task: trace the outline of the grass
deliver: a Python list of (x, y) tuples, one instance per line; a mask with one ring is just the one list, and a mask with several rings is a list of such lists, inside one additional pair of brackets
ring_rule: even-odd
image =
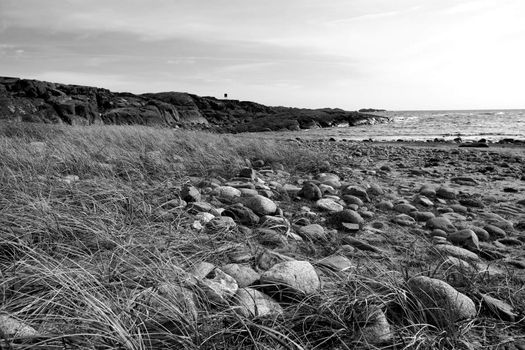
[[(133, 126), (111, 126), (71, 127), (55, 125), (4, 123), (0, 127), (0, 313), (32, 326), (40, 332), (39, 337), (18, 339), (0, 333), (0, 348), (13, 349), (293, 349), (326, 349), (383, 348), (393, 349), (462, 348), (462, 342), (469, 342), (468, 330), (482, 325), (463, 322), (444, 329), (430, 325), (406, 287), (406, 279), (415, 273), (439, 274), (439, 261), (431, 258), (421, 271), (409, 271), (404, 278), (396, 264), (367, 258), (360, 259), (352, 273), (336, 273), (320, 268), (326, 288), (296, 303), (283, 304), (285, 315), (274, 318), (246, 318), (236, 313), (234, 305), (213, 303), (188, 272), (194, 265), (204, 261), (222, 265), (230, 262), (230, 256), (239, 249), (247, 249), (256, 255), (265, 249), (258, 245), (254, 236), (235, 229), (197, 231), (191, 228), (193, 217), (177, 205), (181, 188), (186, 182), (231, 177), (250, 162), (259, 159), (270, 165), (282, 164), (293, 176), (319, 171), (325, 156), (293, 144), (226, 135)], [(337, 251), (341, 245), (341, 239), (334, 237), (322, 242), (305, 241), (296, 245), (295, 257), (311, 261)], [(385, 312), (391, 324), (392, 339), (385, 344), (371, 342), (374, 338), (364, 336), (377, 319), (378, 312)], [(469, 276), (463, 272), (470, 282), (464, 289), (474, 296), (483, 282), (485, 292), (496, 287), (481, 276)], [(498, 281), (498, 294), (510, 294), (518, 281)], [(267, 227), (289, 233), (290, 225), (275, 225)], [(290, 207), (298, 206), (283, 195)], [(415, 252), (407, 250), (406, 261)]]

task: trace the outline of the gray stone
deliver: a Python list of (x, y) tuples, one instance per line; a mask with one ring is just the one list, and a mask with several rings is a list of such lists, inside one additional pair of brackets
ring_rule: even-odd
[(407, 214), (411, 213), (409, 212), (413, 212), (417, 211), (417, 208), (410, 204), (406, 203), (399, 203), (394, 206), (394, 210), (400, 213)]
[(297, 195), (303, 198), (316, 201), (322, 198), (322, 193), (318, 186), (310, 182), (306, 182), (303, 186), (301, 190), (297, 193)]
[(440, 198), (447, 199), (455, 199), (456, 197), (456, 192), (450, 188), (445, 186), (440, 186), (436, 191), (436, 196)]
[(485, 231), (488, 232), (489, 235), (491, 239), (495, 239), (502, 238), (506, 237), (506, 232), (502, 229), (494, 225), (486, 225), (484, 228)]
[(322, 210), (323, 210), (330, 212), (339, 212), (343, 210), (343, 206), (339, 204), (333, 200), (328, 198), (321, 198), (323, 199), (319, 199), (316, 203), (316, 207), (317, 207)]
[(339, 223), (352, 223), (360, 225), (364, 225), (364, 220), (359, 213), (349, 209), (345, 209), (341, 211), (334, 214), (334, 219)]
[(439, 245), (434, 248), (440, 253), (447, 256), (451, 256), (464, 260), (471, 261), (469, 260), (479, 261), (480, 259), (478, 255), (466, 249), (460, 247), (449, 245)]
[(409, 215), (419, 222), (426, 222), (431, 219), (435, 217), (435, 215), (431, 212), (424, 212), (416, 211), (414, 212), (410, 212)]
[(377, 345), (391, 342), (393, 338), (393, 333), (390, 325), (383, 311), (378, 309), (370, 313), (370, 314), (366, 321), (367, 325), (359, 331), (358, 340), (359, 341), (367, 345)]
[(360, 198), (364, 201), (366, 202), (370, 202), (370, 199), (366, 190), (360, 187), (354, 186), (349, 186), (343, 190), (343, 194), (346, 195), (351, 195), (356, 196)]
[(246, 178), (251, 180), (255, 180), (256, 176), (256, 173), (254, 169), (250, 168), (244, 168), (242, 169), (241, 169), (238, 176), (242, 178)]
[(6, 315), (0, 315), (0, 332), (4, 337), (9, 338), (25, 338), (36, 337), (40, 335), (34, 328), (24, 323)]
[(220, 269), (227, 274), (235, 279), (240, 289), (241, 288), (247, 287), (251, 285), (255, 282), (259, 280), (260, 276), (257, 272), (250, 267), (245, 265), (233, 264), (228, 264), (221, 267)]
[(234, 278), (225, 273), (220, 269), (216, 268), (204, 278), (200, 279), (198, 283), (201, 288), (209, 299), (211, 301), (216, 303), (223, 304), (230, 300), (237, 291), (238, 289), (238, 285)]
[(426, 227), (430, 229), (440, 229), (446, 232), (452, 232), (457, 231), (455, 227), (448, 218), (441, 216), (430, 219), (426, 223)]
[(355, 267), (353, 263), (347, 257), (340, 255), (332, 255), (319, 260), (318, 263), (319, 265), (327, 267), (332, 270), (339, 272), (342, 272), (351, 269)]
[(252, 288), (240, 288), (237, 292), (235, 296), (236, 311), (245, 317), (275, 317), (283, 314), (283, 309), (279, 304), (268, 296)]
[(394, 206), (392, 202), (385, 200), (384, 200), (380, 202), (376, 205), (377, 208), (385, 211), (389, 210), (393, 210), (394, 208)]
[(306, 239), (313, 240), (322, 240), (326, 238), (325, 230), (324, 229), (321, 225), (317, 224), (311, 224), (309, 225), (303, 226), (299, 228), (298, 232), (300, 236)]
[(384, 194), (384, 191), (381, 186), (375, 183), (373, 183), (369, 185), (369, 186), (366, 190), (368, 195), (373, 196), (379, 196)]
[(283, 262), (295, 260), (293, 258), (279, 253), (268, 249), (264, 249), (261, 253), (258, 254), (257, 259), (257, 266), (262, 270), (268, 270), (275, 265)]
[(511, 322), (515, 321), (517, 315), (513, 311), (512, 306), (502, 301), (491, 296), (486, 294), (482, 294), (482, 301), (484, 306), (488, 309), (490, 313), (502, 320)]
[(260, 228), (256, 230), (257, 238), (258, 242), (263, 245), (271, 248), (280, 247), (285, 247), (288, 242), (286, 236), (279, 232), (273, 229), (264, 228)]
[(475, 317), (477, 312), (474, 302), (467, 296), (459, 292), (447, 283), (443, 281), (423, 276), (419, 276), (413, 278), (408, 281), (408, 286), (415, 297), (419, 299), (425, 309), (428, 318), (435, 324), (441, 326), (445, 326), (453, 322), (464, 319)]
[(250, 197), (243, 199), (243, 204), (254, 212), (259, 215), (270, 215), (275, 213), (277, 209), (277, 205), (271, 200), (267, 198), (260, 195)]
[(186, 185), (182, 188), (181, 193), (181, 198), (187, 202), (200, 202), (201, 200), (201, 195), (198, 189), (193, 186), (190, 185)]
[(267, 271), (262, 274), (260, 280), (262, 285), (272, 285), (278, 288), (280, 292), (304, 295), (312, 294), (320, 288), (320, 280), (313, 266), (308, 261), (297, 261), (296, 260), (279, 263), (273, 266)]
[(416, 195), (413, 200), (414, 203), (429, 207), (434, 206), (434, 203), (427, 197), (423, 195)]
[(230, 199), (230, 200), (241, 196), (241, 192), (239, 189), (229, 186), (218, 186), (213, 190), (212, 194), (223, 198)]
[(468, 248), (478, 250), (479, 248), (479, 241), (477, 236), (473, 230), (467, 229), (462, 229), (464, 230), (457, 231), (453, 233), (449, 234), (448, 239), (452, 243), (468, 247)]
[(351, 195), (345, 195), (341, 198), (345, 201), (345, 203), (349, 205), (354, 204), (358, 206), (363, 206), (364, 204), (362, 200), (358, 197)]
[(413, 226), (416, 224), (416, 220), (410, 216), (405, 214), (399, 214), (392, 219), (393, 222), (398, 224), (402, 226)]
[(429, 184), (424, 184), (419, 191), (420, 194), (427, 197), (434, 197), (436, 196), (436, 192), (435, 187)]
[(211, 231), (223, 231), (232, 229), (236, 227), (236, 224), (234, 220), (230, 217), (223, 216), (221, 217), (216, 217), (211, 220), (207, 223), (206, 224), (206, 228)]
[(480, 241), (487, 241), (490, 239), (490, 235), (489, 234), (485, 229), (475, 226), (471, 226), (470, 229), (475, 232), (477, 236)]

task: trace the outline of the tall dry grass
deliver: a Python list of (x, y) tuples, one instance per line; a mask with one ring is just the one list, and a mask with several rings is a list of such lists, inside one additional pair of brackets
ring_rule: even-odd
[[(207, 298), (205, 293), (188, 273), (193, 265), (203, 261), (226, 264), (229, 253), (250, 242), (251, 238), (236, 230), (198, 232), (190, 228), (191, 217), (182, 209), (168, 210), (163, 205), (177, 199), (181, 185), (191, 177), (230, 177), (246, 164), (246, 160), (263, 159), (267, 164), (282, 163), (289, 172), (314, 170), (325, 156), (304, 150), (297, 145), (226, 135), (133, 126), (110, 126), (72, 127), (52, 125), (5, 123), (0, 126), (0, 313), (34, 327), (39, 333), (38, 337), (18, 339), (0, 333), (0, 348), (13, 349), (345, 349), (364, 348), (423, 349), (442, 344), (441, 348), (454, 348), (465, 339), (471, 323), (458, 323), (445, 330), (430, 326), (416, 301), (409, 297), (405, 283), (396, 264), (367, 260), (350, 273), (341, 274), (324, 271), (324, 283), (330, 286), (298, 303), (284, 305), (284, 316), (272, 319), (252, 319), (239, 316), (232, 305), (218, 305)], [(393, 339), (386, 345), (372, 344), (362, 331), (374, 322), (378, 310), (384, 310), (395, 323)], [(338, 243), (326, 241), (321, 249), (334, 252)], [(306, 251), (315, 251), (314, 242), (307, 242)], [(431, 265), (420, 272), (434, 271)], [(196, 297), (192, 302), (187, 293)]]

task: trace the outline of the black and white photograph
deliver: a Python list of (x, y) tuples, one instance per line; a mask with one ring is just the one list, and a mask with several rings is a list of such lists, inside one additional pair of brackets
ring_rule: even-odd
[(0, 0), (0, 350), (148, 349), (207, 350), (525, 350), (525, 0)]

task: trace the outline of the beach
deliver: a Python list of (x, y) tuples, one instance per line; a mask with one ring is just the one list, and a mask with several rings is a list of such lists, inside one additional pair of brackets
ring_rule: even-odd
[[(73, 127), (31, 124), (12, 124), (0, 134), (2, 167), (1, 207), (3, 288), (10, 291), (5, 300), (6, 310), (20, 310), (2, 316), (0, 325), (9, 336), (21, 339), (28, 347), (35, 344), (55, 345), (59, 337), (78, 347), (110, 341), (115, 344), (147, 341), (153, 349), (174, 344), (183, 348), (254, 348), (268, 346), (299, 349), (311, 343), (319, 348), (402, 348), (418, 334), (417, 346), (428, 349), (441, 342), (454, 349), (464, 343), (473, 348), (490, 348), (497, 344), (523, 346), (523, 311), (525, 307), (525, 201), (524, 150), (521, 144), (491, 144), (486, 147), (464, 147), (452, 142), (362, 142), (290, 137), (285, 133), (269, 133), (226, 135), (133, 126)], [(124, 338), (110, 333), (117, 323)], [(47, 308), (37, 306), (45, 297), (51, 301)]]

